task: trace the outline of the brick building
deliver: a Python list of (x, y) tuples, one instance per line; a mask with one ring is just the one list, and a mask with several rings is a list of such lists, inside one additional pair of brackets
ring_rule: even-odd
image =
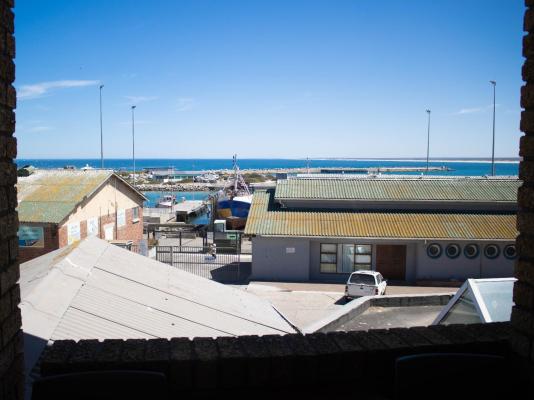
[(18, 180), (18, 206), (20, 225), (18, 230), (20, 251), (20, 261), (24, 262), (87, 237), (94, 236), (108, 240), (131, 240), (135, 243), (142, 239), (143, 229), (142, 205), (146, 198), (139, 192), (117, 175), (110, 171), (94, 170), (79, 171), (65, 170), (42, 170)]

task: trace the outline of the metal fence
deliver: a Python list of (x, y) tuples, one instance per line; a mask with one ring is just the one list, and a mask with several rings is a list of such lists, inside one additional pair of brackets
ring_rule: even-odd
[(211, 247), (207, 246), (198, 247), (184, 246), (156, 246), (156, 260), (163, 262), (190, 273), (220, 282), (239, 282), (246, 281), (250, 275), (251, 271), (250, 262), (241, 263), (241, 254), (236, 251), (235, 247), (225, 248), (217, 247), (215, 254), (212, 253)]

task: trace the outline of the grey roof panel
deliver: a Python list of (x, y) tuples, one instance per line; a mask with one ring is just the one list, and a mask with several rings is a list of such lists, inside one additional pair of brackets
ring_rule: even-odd
[(28, 342), (25, 348), (25, 358), (30, 371), (49, 340), (66, 339), (146, 338), (195, 337), (201, 336), (208, 337), (242, 335), (260, 335), (294, 333), (294, 329), (278, 313), (269, 302), (245, 291), (220, 284), (120, 248), (95, 237), (90, 237), (65, 248), (60, 249), (22, 264), (20, 282), (22, 297), (20, 306), (22, 314), (24, 331), (28, 336), (39, 340)]

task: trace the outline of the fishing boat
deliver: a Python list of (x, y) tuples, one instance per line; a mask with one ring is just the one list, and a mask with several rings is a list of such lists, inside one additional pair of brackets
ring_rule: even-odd
[(176, 200), (176, 196), (171, 194), (167, 194), (169, 195), (164, 195), (160, 198), (157, 200), (156, 205), (157, 208), (170, 208), (177, 203)]
[(253, 197), (240, 172), (237, 163), (237, 156), (233, 155), (233, 175), (229, 177), (223, 189), (218, 193), (217, 206), (217, 213), (219, 218), (225, 219), (229, 229), (243, 229), (246, 223)]

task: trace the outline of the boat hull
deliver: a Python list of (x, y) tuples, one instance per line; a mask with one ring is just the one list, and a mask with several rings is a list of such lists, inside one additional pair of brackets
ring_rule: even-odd
[(232, 200), (226, 199), (218, 202), (217, 204), (219, 217), (224, 218), (234, 217), (241, 218), (247, 218), (250, 210), (250, 202), (233, 199)]

